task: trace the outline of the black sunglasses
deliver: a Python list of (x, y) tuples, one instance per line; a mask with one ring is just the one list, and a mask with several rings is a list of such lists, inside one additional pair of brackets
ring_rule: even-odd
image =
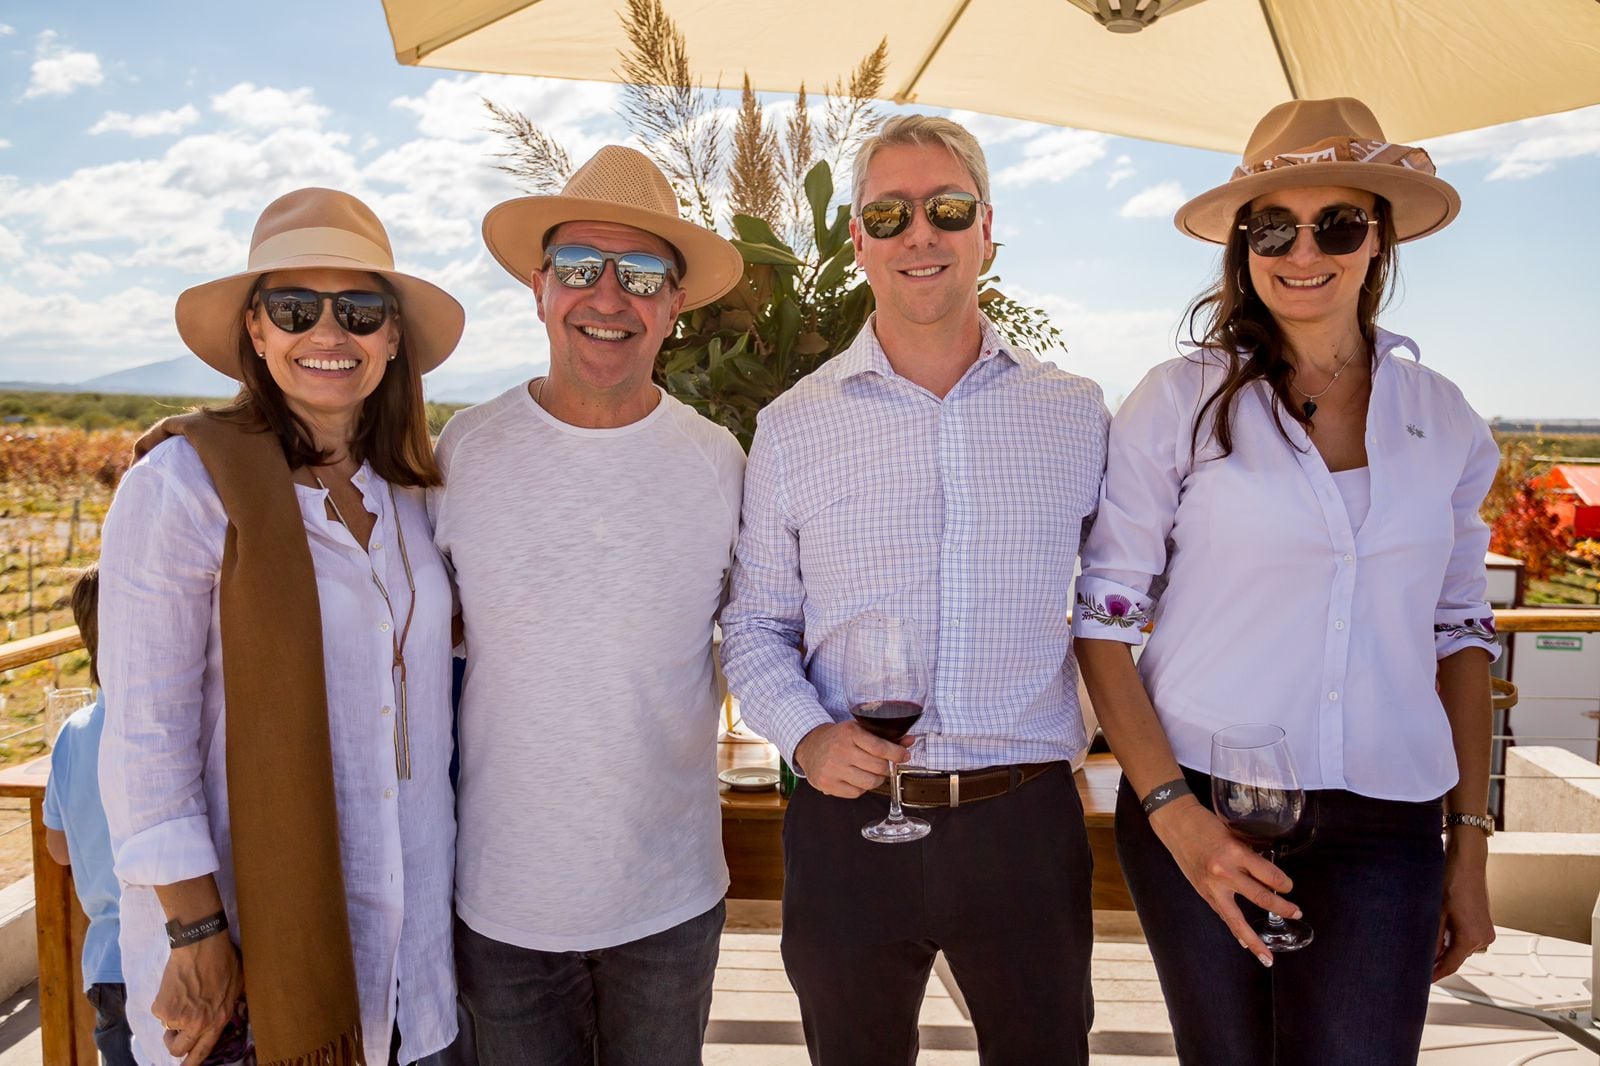
[(888, 199), (873, 201), (863, 205), (858, 214), (862, 227), (867, 234), (878, 239), (886, 239), (898, 235), (908, 227), (919, 202), (922, 206), (930, 223), (941, 230), (956, 232), (969, 229), (978, 216), (978, 208), (985, 203), (974, 195), (964, 192), (951, 192), (928, 197), (919, 201), (908, 199)]
[(617, 280), (625, 291), (638, 296), (652, 296), (660, 292), (674, 269), (662, 256), (640, 251), (620, 253), (607, 252), (583, 245), (560, 245), (547, 250), (544, 268), (552, 267), (556, 279), (566, 287), (580, 289), (591, 287), (599, 281), (607, 263), (613, 264)]
[(1368, 228), (1376, 224), (1360, 206), (1330, 206), (1322, 211), (1314, 223), (1298, 223), (1291, 211), (1280, 207), (1267, 208), (1251, 215), (1237, 228), (1244, 231), (1250, 250), (1262, 257), (1280, 257), (1290, 252), (1299, 229), (1310, 229), (1319, 249), (1326, 255), (1342, 255), (1352, 253), (1361, 247), (1366, 238)]
[(339, 292), (318, 292), (308, 288), (287, 287), (261, 290), (258, 297), (270, 321), (281, 330), (293, 334), (303, 333), (313, 328), (320, 319), (325, 301), (331, 301), (335, 319), (341, 328), (354, 335), (363, 336), (370, 335), (382, 327), (395, 303), (392, 297), (384, 293), (362, 290), (350, 290)]

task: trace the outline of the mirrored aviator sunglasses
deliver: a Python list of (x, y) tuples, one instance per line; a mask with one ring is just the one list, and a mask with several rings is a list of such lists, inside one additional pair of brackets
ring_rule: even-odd
[(973, 193), (953, 192), (928, 197), (920, 201), (908, 199), (889, 199), (873, 201), (863, 205), (859, 213), (860, 224), (867, 234), (877, 239), (885, 239), (898, 235), (908, 227), (919, 202), (922, 206), (930, 223), (939, 229), (950, 232), (957, 232), (969, 229), (978, 216), (978, 209), (982, 202)]
[(642, 251), (621, 253), (607, 252), (583, 245), (559, 245), (548, 250), (545, 262), (553, 271), (557, 280), (566, 287), (580, 289), (592, 287), (599, 281), (608, 262), (613, 265), (618, 282), (625, 291), (637, 296), (651, 297), (661, 291), (672, 272), (672, 266), (660, 256)]
[(1341, 205), (1324, 209), (1313, 223), (1298, 223), (1292, 213), (1284, 208), (1268, 208), (1251, 215), (1237, 227), (1245, 232), (1247, 244), (1252, 252), (1263, 257), (1280, 257), (1290, 252), (1299, 229), (1310, 229), (1319, 249), (1326, 255), (1342, 255), (1354, 252), (1364, 243), (1369, 227), (1377, 225), (1361, 207)]
[(350, 290), (339, 292), (319, 292), (306, 288), (287, 287), (262, 290), (258, 297), (270, 321), (281, 330), (293, 334), (303, 333), (313, 328), (320, 319), (325, 301), (331, 301), (335, 319), (341, 328), (354, 335), (365, 336), (374, 333), (384, 324), (394, 303), (393, 298), (384, 293), (362, 290)]

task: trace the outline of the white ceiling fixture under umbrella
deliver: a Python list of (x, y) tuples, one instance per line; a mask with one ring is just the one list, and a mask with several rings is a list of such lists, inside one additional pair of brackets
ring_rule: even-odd
[[(1237, 153), (1260, 115), (1287, 99), (1355, 95), (1370, 104), (1390, 137), (1404, 142), (1600, 103), (1600, 0), (757, 0), (665, 0), (666, 11), (684, 33), (694, 74), (703, 84), (737, 88), (745, 72), (757, 90), (792, 92), (803, 82), (814, 90), (847, 72), (886, 36), (891, 62), (882, 96), (897, 102), (961, 109)], [(615, 82), (625, 40), (620, 16), (625, 0), (383, 0), (396, 55), (401, 64)]]

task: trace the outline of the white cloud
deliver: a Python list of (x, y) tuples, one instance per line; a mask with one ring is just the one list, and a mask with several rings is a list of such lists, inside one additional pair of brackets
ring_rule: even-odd
[(1003, 290), (1023, 305), (1042, 308), (1062, 334), (1068, 351), (1043, 353), (1044, 357), (1073, 373), (1088, 377), (1101, 385), (1107, 403), (1114, 409), (1151, 368), (1176, 354), (1174, 324), (1180, 316), (1177, 308), (1123, 308), (1091, 307), (1058, 294), (1034, 291), (1007, 283)]
[(458, 141), (482, 141), (490, 137), (491, 116), (483, 104), (484, 98), (527, 115), (567, 150), (574, 163), (580, 163), (605, 143), (616, 141), (626, 133), (618, 113), (623, 90), (612, 84), (484, 74), (437, 80), (420, 96), (395, 98), (390, 106), (416, 114), (418, 132), (427, 137)]
[(951, 111), (948, 117), (964, 127), (987, 149), (992, 145), (1021, 140), (1030, 140), (1057, 130), (1054, 126), (963, 110)]
[(187, 104), (177, 110), (165, 110), (136, 115), (112, 110), (103, 115), (87, 132), (92, 135), (114, 132), (125, 133), (136, 138), (172, 135), (177, 133), (199, 121), (199, 112), (192, 106)]
[(110, 273), (118, 265), (105, 256), (89, 252), (76, 252), (65, 258), (46, 255), (35, 255), (16, 265), (17, 277), (29, 279), (39, 290), (56, 290), (64, 288), (80, 288), (90, 279)]
[(10, 36), (14, 34), (15, 32), (14, 28), (7, 24), (0, 23), (0, 37)]
[(1150, 218), (1169, 217), (1188, 199), (1179, 182), (1169, 181), (1145, 188), (1125, 202), (1119, 211), (1122, 218)]
[(1114, 167), (1108, 175), (1106, 189), (1112, 189), (1128, 178), (1136, 175), (1136, 168), (1133, 163), (1131, 156), (1125, 155), (1119, 155), (1114, 162)]
[(7, 314), (0, 317), (0, 338), (17, 346), (72, 354), (81, 348), (113, 350), (177, 340), (172, 318), (173, 295), (135, 286), (90, 299), (59, 290), (30, 294), (0, 283), (0, 306), (7, 307)]
[(9, 140), (4, 138), (0, 138), (0, 150), (11, 148), (13, 143)]
[(262, 128), (294, 125), (304, 128), (320, 128), (323, 121), (329, 114), (328, 108), (313, 103), (313, 89), (303, 88), (287, 91), (269, 87), (259, 87), (249, 82), (243, 82), (211, 98), (212, 109), (237, 125), (255, 128)]
[(1589, 156), (1600, 156), (1600, 106), (1538, 117), (1433, 139), (1422, 143), (1440, 168), (1449, 164), (1473, 161), (1488, 161), (1496, 164), (1485, 179), (1490, 181), (1525, 179), (1544, 173), (1563, 160)]
[(995, 175), (994, 184), (1003, 187), (1019, 187), (1044, 182), (1055, 183), (1091, 166), (1105, 156), (1110, 139), (1108, 135), (1092, 131), (1044, 127), (1048, 130), (1023, 143), (1023, 160), (1004, 168)]
[(25, 99), (45, 96), (66, 95), (81, 87), (91, 87), (103, 83), (104, 77), (98, 57), (92, 53), (75, 50), (58, 43), (57, 34), (50, 29), (39, 34), (36, 43), (35, 60), (32, 65), (30, 81), (24, 94)]
[(20, 236), (4, 226), (0, 226), (0, 261), (19, 259), (25, 255), (25, 247)]

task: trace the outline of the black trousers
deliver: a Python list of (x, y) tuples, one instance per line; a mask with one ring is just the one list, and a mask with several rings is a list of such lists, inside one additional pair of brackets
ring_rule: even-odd
[(811, 1059), (818, 1066), (889, 1066), (915, 1063), (918, 1049), (918, 1012), (936, 951), (943, 950), (971, 1013), (984, 1066), (1043, 1066), (1088, 1063), (1087, 1034), (1094, 1015), (1089, 973), (1093, 938), (1090, 897), (1091, 861), (1080, 798), (1064, 763), (1008, 795), (957, 808), (909, 811), (933, 824), (931, 835), (910, 844), (877, 844), (861, 838), (860, 827), (886, 814), (887, 799), (869, 794), (853, 801), (826, 796), (802, 781), (788, 808), (783, 830), (785, 879), (782, 950), (786, 971), (800, 1001), (803, 1027)]

